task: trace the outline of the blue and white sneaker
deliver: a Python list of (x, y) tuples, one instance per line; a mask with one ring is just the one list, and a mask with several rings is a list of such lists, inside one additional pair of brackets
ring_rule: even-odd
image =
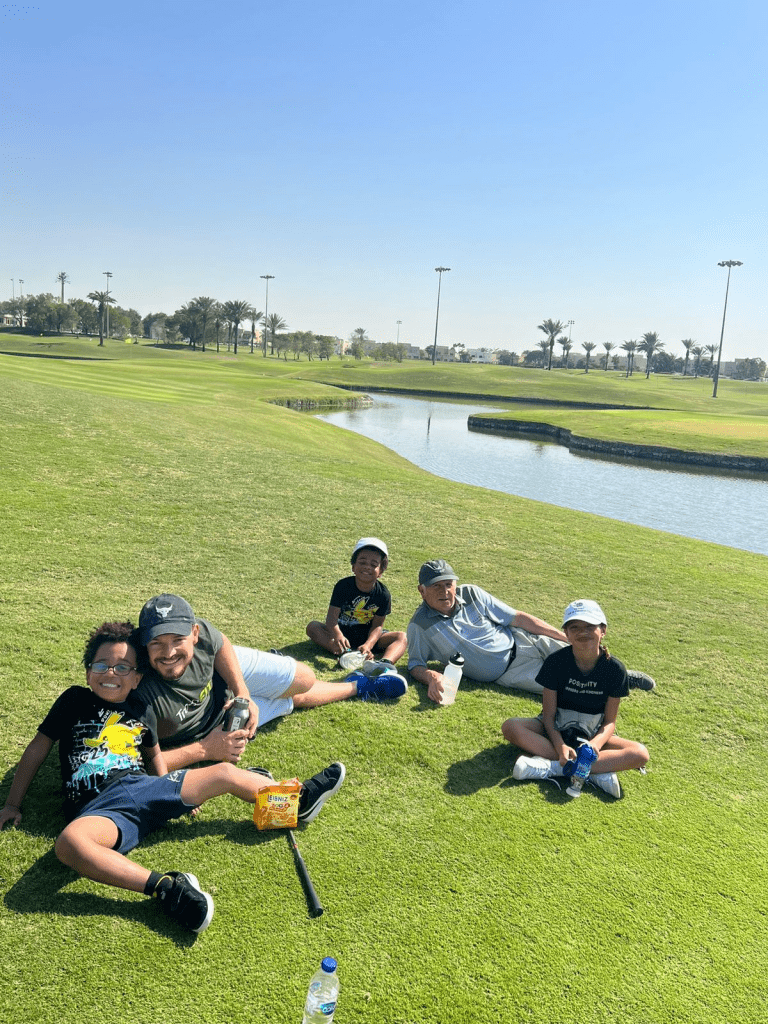
[(352, 674), (346, 679), (357, 683), (357, 696), (362, 700), (368, 701), (372, 700), (377, 701), (388, 699), (396, 699), (401, 697), (408, 691), (408, 684), (405, 678), (393, 671), (388, 672), (373, 678), (367, 676), (361, 671)]

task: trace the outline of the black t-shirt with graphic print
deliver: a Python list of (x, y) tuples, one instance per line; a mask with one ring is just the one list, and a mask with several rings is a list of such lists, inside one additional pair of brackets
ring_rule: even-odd
[(78, 815), (85, 805), (116, 780), (130, 773), (145, 774), (139, 748), (153, 746), (157, 743), (156, 720), (151, 708), (133, 692), (125, 703), (111, 703), (102, 700), (87, 687), (72, 686), (59, 696), (39, 727), (39, 732), (59, 744), (59, 756), (65, 802), (64, 808), (67, 821)]
[(370, 632), (372, 620), (377, 616), (387, 617), (391, 610), (391, 595), (386, 586), (377, 580), (370, 592), (366, 593), (359, 590), (354, 575), (341, 579), (334, 587), (330, 602), (331, 607), (340, 607), (338, 623), (341, 630), (353, 648), (357, 648), (366, 641)]

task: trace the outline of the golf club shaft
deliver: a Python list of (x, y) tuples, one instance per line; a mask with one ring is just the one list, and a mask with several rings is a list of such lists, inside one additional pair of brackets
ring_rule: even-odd
[(303, 886), (309, 911), (311, 917), (317, 917), (323, 914), (324, 909), (320, 902), (310, 877), (304, 860), (299, 849), (292, 829), (286, 829), (287, 838), (293, 853), (296, 869)]

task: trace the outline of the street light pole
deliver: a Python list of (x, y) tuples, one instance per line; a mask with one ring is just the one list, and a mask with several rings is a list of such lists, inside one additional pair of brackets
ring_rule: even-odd
[(261, 279), (265, 279), (266, 283), (265, 307), (264, 320), (263, 357), (266, 357), (268, 315), (268, 294), (269, 280), (274, 279), (274, 275), (265, 274), (267, 275), (260, 275)]
[(717, 365), (714, 373), (713, 398), (717, 398), (717, 393), (721, 361), (722, 348), (727, 307), (729, 285), (731, 268), (735, 266), (739, 266), (743, 265), (741, 261), (730, 260), (719, 262), (717, 266), (728, 267), (728, 272), (721, 332), (718, 353)]
[(109, 298), (110, 280), (113, 275), (112, 272), (102, 272), (107, 278), (107, 287), (106, 291), (107, 301), (105, 302), (106, 312), (106, 336), (109, 340)]
[(442, 266), (434, 269), (439, 275), (439, 279), (437, 299), (436, 317), (435, 336), (434, 340), (432, 364), (434, 365), (436, 360), (436, 355), (438, 332), (439, 312), (440, 294), (442, 273), (450, 271), (451, 268), (443, 267)]
[(397, 326), (397, 336), (396, 345), (400, 346), (399, 345), (399, 340), (400, 326), (402, 322), (401, 320), (397, 320), (396, 322)]
[(575, 321), (569, 319), (568, 324), (569, 328), (568, 343), (568, 349), (566, 354), (565, 363), (565, 368), (568, 369), (568, 355), (570, 351), (571, 347), (571, 333), (572, 327)]

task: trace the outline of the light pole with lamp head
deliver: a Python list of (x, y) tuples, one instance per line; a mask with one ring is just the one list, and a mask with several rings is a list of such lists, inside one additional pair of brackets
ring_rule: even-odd
[(435, 336), (434, 341), (432, 363), (434, 366), (436, 359), (436, 354), (438, 333), (439, 311), (440, 294), (442, 273), (450, 271), (450, 268), (440, 266), (434, 269), (439, 275), (438, 293), (437, 298), (436, 319)]
[(719, 346), (717, 364), (714, 375), (713, 398), (717, 398), (717, 392), (721, 361), (722, 348), (727, 307), (729, 286), (731, 267), (744, 265), (741, 261), (730, 260), (719, 262), (717, 266), (728, 267), (728, 272), (723, 316)]
[(260, 275), (261, 279), (265, 279), (266, 285), (265, 305), (264, 322), (263, 357), (266, 357), (268, 318), (268, 294), (269, 280), (274, 279), (274, 275), (265, 274), (267, 275)]
[(106, 292), (107, 300), (105, 304), (106, 310), (106, 336), (109, 340), (109, 300), (110, 280), (113, 275), (112, 272), (102, 272), (107, 278), (107, 285)]
[(571, 333), (572, 327), (575, 321), (570, 320), (567, 322), (569, 327), (568, 344), (568, 352), (566, 355), (565, 364), (566, 362), (566, 368), (568, 368), (568, 354), (570, 352), (571, 344)]

